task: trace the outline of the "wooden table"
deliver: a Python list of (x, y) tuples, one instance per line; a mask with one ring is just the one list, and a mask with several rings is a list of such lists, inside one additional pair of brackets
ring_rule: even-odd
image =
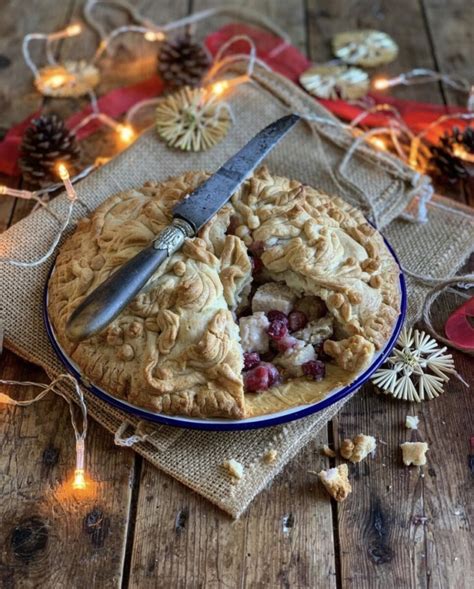
[[(471, 420), (468, 390), (453, 379), (443, 397), (416, 407), (377, 396), (369, 385), (357, 395), (319, 437), (311, 443), (257, 499), (237, 523), (196, 494), (154, 469), (131, 451), (115, 448), (111, 435), (92, 421), (88, 438), (88, 466), (96, 485), (93, 496), (77, 502), (59, 494), (60, 483), (70, 479), (75, 454), (67, 406), (54, 396), (28, 409), (0, 408), (0, 588), (39, 587), (43, 588), (260, 587), (434, 587), (442, 589), (468, 587), (473, 568), (467, 498), (473, 474), (469, 443)], [(472, 77), (473, 4), (462, 0), (337, 1), (333, 0), (240, 0), (239, 5), (248, 5), (266, 14), (290, 34), (293, 42), (317, 62), (330, 58), (329, 41), (333, 33), (353, 28), (377, 28), (392, 34), (401, 47), (398, 61), (383, 70), (390, 75), (421, 66)], [(54, 31), (81, 17), (81, 0), (42, 0), (29, 9), (17, 0), (3, 2), (0, 23), (1, 132), (41, 107), (68, 115), (82, 104), (78, 101), (43, 100), (33, 89), (30, 73), (21, 57), (21, 37), (30, 31)], [(380, 437), (377, 457), (350, 469), (354, 492), (341, 506), (331, 502), (308, 472), (329, 464), (319, 453), (320, 446), (362, 432)], [(131, 35), (119, 41), (118, 65), (106, 73), (100, 91), (150, 76), (154, 62), (150, 47)], [(430, 445), (428, 466), (422, 469), (402, 467), (398, 445), (408, 438), (403, 425), (406, 414), (419, 414), (421, 435)], [(216, 0), (140, 0), (134, 3), (159, 24), (220, 2)], [(461, 97), (442, 84), (398, 89), (393, 93), (403, 98), (461, 105)], [(0, 361), (2, 378), (46, 380), (40, 370), (5, 351)], [(0, 202), (0, 231), (19, 220), (29, 211), (29, 204), (3, 197)], [(59, 44), (59, 57), (91, 56), (97, 39), (89, 32), (81, 38)], [(84, 142), (90, 156), (114, 154), (113, 138), (100, 132)], [(125, 20), (117, 10), (102, 11), (99, 15), (110, 29)], [(455, 353), (458, 372), (469, 378), (469, 358)], [(223, 20), (214, 19), (198, 29), (204, 33), (217, 27)], [(452, 195), (463, 201), (467, 197), (459, 192)]]

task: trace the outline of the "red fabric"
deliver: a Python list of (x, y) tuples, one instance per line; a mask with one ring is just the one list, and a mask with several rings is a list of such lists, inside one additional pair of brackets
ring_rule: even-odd
[[(310, 62), (297, 48), (284, 42), (278, 37), (259, 28), (242, 24), (230, 24), (207, 36), (206, 43), (211, 53), (215, 54), (221, 45), (235, 35), (246, 35), (252, 38), (256, 46), (258, 57), (274, 70), (296, 83), (301, 73), (309, 67)], [(101, 111), (113, 118), (119, 117), (139, 101), (157, 96), (163, 91), (163, 84), (157, 76), (140, 83), (110, 91), (98, 100)], [(416, 134), (442, 115), (451, 112), (465, 113), (465, 109), (447, 107), (431, 104), (400, 100), (382, 94), (370, 94), (371, 98), (377, 103), (389, 103), (398, 109), (407, 124)], [(14, 176), (19, 174), (17, 163), (22, 134), (32, 119), (40, 113), (35, 113), (16, 126), (11, 128), (0, 145), (0, 173)], [(320, 100), (321, 104), (343, 120), (351, 120), (364, 110), (360, 107), (340, 100)], [(364, 124), (368, 126), (384, 126), (390, 117), (383, 114), (373, 114), (364, 119)], [(447, 122), (429, 135), (428, 139), (435, 141), (438, 135), (455, 125), (465, 127), (465, 121), (455, 120)], [(91, 112), (90, 106), (67, 119), (67, 127), (72, 128)], [(83, 139), (98, 129), (102, 123), (98, 121), (93, 121), (78, 132), (78, 138)], [(248, 44), (243, 41), (239, 41), (230, 47), (229, 53), (248, 53), (249, 49)]]
[(450, 315), (445, 325), (445, 332), (448, 339), (461, 348), (472, 351), (474, 350), (474, 328), (470, 323), (470, 319), (474, 318), (474, 296), (465, 303)]

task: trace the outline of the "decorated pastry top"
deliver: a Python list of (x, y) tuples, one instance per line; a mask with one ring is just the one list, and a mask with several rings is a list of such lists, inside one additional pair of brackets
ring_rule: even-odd
[(379, 233), (367, 223), (362, 214), (337, 197), (333, 197), (299, 182), (273, 176), (263, 167), (241, 187), (231, 200), (201, 231), (160, 267), (141, 292), (105, 331), (79, 344), (68, 341), (63, 327), (78, 303), (116, 269), (143, 248), (170, 222), (172, 207), (209, 176), (197, 171), (161, 183), (148, 181), (141, 189), (125, 191), (109, 198), (89, 218), (81, 219), (74, 234), (62, 246), (49, 287), (49, 314), (59, 342), (89, 380), (136, 405), (171, 414), (239, 418), (312, 401), (338, 385), (348, 382), (370, 362), (375, 350), (384, 346), (399, 312), (398, 268)]

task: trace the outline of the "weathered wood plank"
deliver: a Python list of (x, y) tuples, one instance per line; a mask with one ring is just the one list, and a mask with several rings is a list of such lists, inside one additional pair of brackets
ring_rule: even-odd
[(319, 449), (327, 435), (323, 433), (286, 467), (270, 488), (260, 494), (239, 521), (235, 522), (204, 499), (155, 469), (144, 464), (139, 496), (134, 548), (131, 568), (130, 585), (133, 589), (205, 587), (209, 589), (219, 589), (223, 587), (313, 587), (330, 588), (336, 586), (336, 578), (330, 506), (328, 497), (307, 471), (327, 468), (329, 459), (319, 456)]
[[(422, 0), (426, 20), (432, 41), (433, 51), (437, 67), (443, 73), (461, 76), (472, 82), (474, 71), (472, 60), (474, 41), (474, 3), (461, 0), (453, 0), (446, 2), (438, 0)], [(456, 91), (443, 83), (443, 94), (447, 104), (466, 106), (467, 97), (464, 93)]]
[[(71, 1), (62, 2), (52, 10), (48, 10), (47, 2), (43, 4), (44, 10), (22, 10), (17, 2), (9, 1), (2, 4), (2, 16), (0, 24), (0, 110), (2, 114), (1, 123), (2, 136), (13, 125), (18, 123), (41, 107), (44, 98), (33, 88), (33, 76), (22, 56), (21, 48), (24, 35), (33, 32), (51, 32), (64, 26), (68, 21), (68, 16), (71, 5)], [(0, 231), (5, 229), (10, 221), (16, 203), (13, 198), (0, 196)], [(35, 63), (44, 63), (44, 43), (40, 41), (30, 43), (31, 55)], [(17, 180), (1, 176), (0, 183), (12, 186), (17, 186)]]
[[(133, 453), (129, 451), (118, 452), (114, 448), (112, 436), (94, 422), (90, 422), (87, 449), (87, 469), (92, 481), (86, 491), (73, 491), (71, 485), (75, 461), (74, 439), (67, 404), (54, 395), (28, 408), (14, 408), (1, 405), (0, 432), (1, 445), (0, 460), (0, 546), (0, 586), (6, 589), (18, 587), (31, 588), (84, 587), (120, 587), (130, 494), (130, 481), (133, 475)], [(1, 377), (19, 380), (46, 380), (41, 370), (19, 359), (6, 351), (0, 361)], [(17, 397), (31, 398), (36, 390), (20, 391), (1, 389)]]
[[(371, 3), (363, 1), (357, 2), (346, 2), (342, 0), (308, 0), (308, 18), (309, 46), (312, 59), (318, 63), (333, 58), (331, 51), (331, 39), (336, 33), (364, 28), (381, 30), (391, 35), (399, 46), (399, 54), (395, 62), (374, 69), (373, 73), (391, 77), (417, 67), (437, 69), (427, 34), (422, 10), (418, 3), (410, 0), (401, 0), (395, 5), (388, 0)], [(405, 87), (397, 87), (389, 90), (391, 95), (404, 99), (443, 103), (443, 98), (438, 86), (434, 84)]]
[[(468, 493), (472, 483), (468, 460), (469, 452), (469, 429), (473, 417), (469, 391), (454, 380), (449, 385), (445, 394), (434, 401), (418, 405), (395, 401), (388, 397), (377, 395), (368, 387), (346, 406), (334, 422), (336, 440), (362, 433), (371, 434), (384, 442), (379, 444), (376, 458), (352, 468), (353, 496), (339, 507), (339, 532), (341, 549), (342, 587), (373, 587), (383, 583), (383, 587), (464, 587), (463, 581), (466, 571), (472, 570), (472, 545), (467, 516), (469, 505)], [(407, 414), (420, 416), (419, 440), (429, 442), (428, 465), (422, 469), (402, 466), (399, 444), (411, 440), (411, 433), (403, 426)], [(457, 367), (466, 380), (473, 382), (473, 376), (468, 359), (456, 353)]]
[[(473, 32), (474, 20), (474, 3), (457, 0), (446, 3), (435, 0), (423, 0), (424, 13), (432, 41), (434, 54), (439, 71), (449, 74), (455, 74), (465, 78), (472, 83), (474, 76), (474, 68), (472, 62), (472, 56), (474, 44)], [(467, 96), (465, 93), (456, 91), (443, 83), (442, 86), (444, 99), (447, 104), (466, 107)], [(472, 182), (469, 184), (461, 183), (457, 190), (462, 193), (464, 202), (474, 207), (474, 186)]]
[[(298, 47), (301, 51), (306, 52), (306, 18), (304, 1), (298, 0), (293, 0), (290, 2), (275, 2), (271, 0), (244, 0), (236, 3), (235, 7), (250, 8), (260, 13), (268, 18), (275, 23), (290, 36), (292, 43)], [(197, 24), (199, 34), (206, 34), (215, 30), (219, 27), (230, 22), (245, 22), (245, 18), (241, 21), (227, 16), (216, 16)], [(193, 10), (196, 11), (219, 6), (223, 4), (217, 0), (193, 0)]]
[[(114, 447), (112, 437), (92, 421), (89, 432), (87, 451), (88, 468), (94, 482), (86, 497), (74, 497), (69, 490), (70, 477), (74, 466), (74, 446), (68, 411), (60, 400), (54, 397), (29, 409), (7, 410), (8, 421), (0, 420), (5, 435), (2, 435), (2, 456), (5, 466), (0, 495), (5, 498), (2, 504), (2, 526), (0, 543), (6, 547), (0, 558), (0, 572), (4, 587), (79, 587), (86, 583), (102, 587), (119, 587), (122, 581), (131, 494), (131, 482), (134, 477), (134, 457), (131, 451), (120, 452)], [(45, 378), (40, 372), (9, 353), (3, 357), (0, 364), (1, 374), (16, 380)], [(51, 31), (68, 24), (63, 17), (71, 9), (72, 3), (62, 3), (62, 8), (42, 6), (42, 10), (37, 12), (45, 20), (41, 26), (25, 22), (27, 28)], [(46, 110), (53, 110), (65, 117), (81, 106), (80, 102), (55, 100), (46, 105)], [(77, 55), (86, 39), (75, 38), (59, 48), (63, 57)], [(31, 207), (30, 203), (19, 200), (16, 204), (12, 221), (16, 222), (28, 213)], [(95, 158), (94, 146), (102, 141), (97, 133), (97, 138), (89, 140), (84, 153), (92, 152)], [(1, 203), (5, 212), (2, 229), (6, 226), (12, 210)], [(26, 71), (16, 76), (23, 82), (31, 83)], [(26, 116), (32, 109), (31, 104), (19, 114), (19, 118)], [(39, 107), (42, 101), (40, 95), (33, 93)], [(74, 18), (81, 7), (82, 3), (76, 3)], [(45, 468), (44, 460), (55, 462)], [(13, 486), (14, 490), (8, 498), (8, 492)]]

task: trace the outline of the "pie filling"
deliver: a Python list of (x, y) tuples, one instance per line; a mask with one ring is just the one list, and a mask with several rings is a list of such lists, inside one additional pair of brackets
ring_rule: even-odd
[(256, 393), (264, 391), (295, 377), (305, 377), (312, 380), (319, 381), (325, 377), (327, 359), (323, 351), (323, 342), (333, 334), (333, 319), (328, 314), (328, 310), (321, 298), (314, 296), (298, 297), (285, 283), (267, 282), (262, 277), (263, 264), (255, 253), (252, 257), (253, 283), (245, 307), (237, 315), (240, 333), (240, 340), (243, 353), (243, 380), (245, 393)]

